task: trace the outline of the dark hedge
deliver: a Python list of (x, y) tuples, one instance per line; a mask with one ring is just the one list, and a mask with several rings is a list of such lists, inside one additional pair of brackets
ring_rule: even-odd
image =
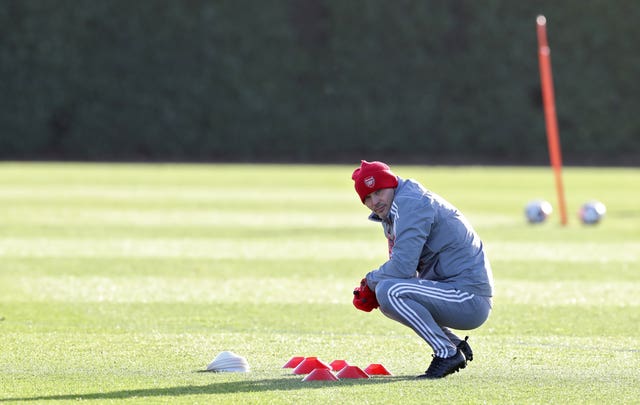
[(535, 20), (538, 13), (547, 16), (560, 132), (566, 164), (638, 164), (640, 160), (640, 23), (640, 2), (629, 0), (516, 1), (512, 0), (357, 0), (219, 1), (176, 0), (8, 0), (0, 8), (0, 69), (2, 93), (0, 159), (291, 162), (350, 162), (362, 158), (424, 163), (546, 163), (548, 159), (538, 66)]

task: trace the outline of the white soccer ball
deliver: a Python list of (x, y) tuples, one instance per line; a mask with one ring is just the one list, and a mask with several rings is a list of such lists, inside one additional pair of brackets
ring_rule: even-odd
[(583, 204), (579, 212), (579, 217), (582, 223), (588, 225), (592, 225), (596, 224), (600, 222), (604, 216), (606, 212), (606, 208), (604, 204), (598, 201), (590, 201)]
[(543, 223), (552, 212), (553, 211), (552, 207), (550, 203), (544, 200), (535, 200), (528, 203), (525, 208), (525, 215), (529, 223), (535, 224), (539, 223)]

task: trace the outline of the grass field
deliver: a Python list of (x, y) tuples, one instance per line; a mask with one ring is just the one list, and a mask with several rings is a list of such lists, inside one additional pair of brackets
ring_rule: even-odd
[[(366, 220), (367, 212), (352, 189), (351, 166), (151, 165), (34, 164), (0, 163), (0, 402), (61, 403), (83, 401), (99, 403), (531, 403), (639, 403), (640, 390), (640, 169), (568, 168), (563, 172), (571, 223), (561, 228), (556, 212), (545, 225), (531, 226), (525, 222), (522, 210), (529, 199), (544, 198), (555, 204), (553, 177), (548, 168), (436, 167), (395, 166), (396, 174), (417, 179), (458, 206), (467, 215), (485, 242), (494, 268), (496, 291), (494, 311), (486, 324), (469, 334), (476, 359), (464, 370), (441, 381), (415, 381), (412, 377), (426, 370), (431, 352), (412, 332), (375, 311), (366, 315), (351, 306), (351, 291), (365, 273), (385, 260), (386, 243), (378, 226)], [(317, 356), (328, 362), (338, 358), (363, 367), (373, 362), (384, 364), (394, 376), (334, 382), (305, 382), (282, 366), (293, 356)], [(251, 373), (200, 373), (224, 349), (247, 357)], [(599, 226), (580, 225), (575, 214), (581, 203), (592, 198), (605, 202), (609, 213)]]

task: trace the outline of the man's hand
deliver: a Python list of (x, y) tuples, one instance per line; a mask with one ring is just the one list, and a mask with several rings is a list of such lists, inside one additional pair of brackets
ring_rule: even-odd
[(375, 293), (368, 286), (366, 282), (366, 277), (361, 280), (360, 286), (355, 288), (353, 292), (353, 304), (356, 308), (365, 312), (370, 312), (374, 309), (379, 307), (379, 303), (377, 301)]

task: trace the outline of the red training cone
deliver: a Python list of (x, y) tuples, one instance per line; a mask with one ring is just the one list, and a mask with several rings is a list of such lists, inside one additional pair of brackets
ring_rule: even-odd
[(282, 368), (294, 368), (298, 366), (305, 358), (301, 356), (295, 356), (291, 358)]
[(369, 375), (357, 366), (345, 366), (339, 373), (338, 371), (337, 377), (341, 379), (346, 378), (350, 378), (354, 379), (361, 378), (369, 378)]
[(372, 375), (393, 375), (381, 364), (373, 363), (375, 364), (371, 364), (364, 370), (367, 374)]
[(337, 372), (341, 370), (346, 366), (348, 366), (348, 363), (344, 360), (335, 360), (330, 363), (332, 370)]
[(323, 368), (329, 370), (331, 367), (316, 357), (307, 357), (299, 364), (297, 365), (293, 371), (294, 374), (307, 374), (317, 368)]
[(322, 368), (316, 368), (310, 373), (305, 377), (303, 378), (302, 382), (313, 381), (336, 381), (340, 380), (328, 369)]

